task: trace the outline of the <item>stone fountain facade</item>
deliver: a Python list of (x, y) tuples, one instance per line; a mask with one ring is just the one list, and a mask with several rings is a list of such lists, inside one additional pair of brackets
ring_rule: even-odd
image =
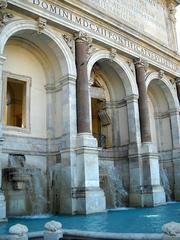
[(0, 0), (0, 7), (0, 180), (0, 220), (5, 220), (6, 216), (36, 214), (47, 212), (69, 214), (87, 214), (101, 212), (110, 207), (128, 206), (145, 207), (160, 205), (171, 199), (180, 200), (180, 97), (180, 57), (178, 50), (175, 27), (175, 10), (180, 1), (152, 0), (108, 0), (77, 0), (52, 1), (44, 0)]

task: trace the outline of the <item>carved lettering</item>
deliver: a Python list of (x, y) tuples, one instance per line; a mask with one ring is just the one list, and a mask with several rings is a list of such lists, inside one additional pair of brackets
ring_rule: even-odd
[[(175, 73), (177, 70), (177, 65), (172, 62), (172, 61), (165, 57), (160, 55), (152, 50), (149, 49), (142, 46), (138, 43), (132, 40), (130, 40), (119, 33), (116, 32), (105, 27), (103, 27), (94, 21), (91, 21), (82, 16), (75, 14), (69, 10), (63, 8), (59, 6), (46, 1), (40, 0), (27, 0), (38, 6), (63, 19), (63, 20), (70, 21), (70, 22), (95, 35), (96, 36), (104, 37), (104, 41), (108, 40), (110, 45), (114, 44), (114, 47), (119, 48), (127, 52), (128, 51), (130, 55), (138, 54), (140, 58), (141, 57), (148, 60), (148, 59), (153, 61), (153, 62), (164, 66), (169, 69), (173, 70)], [(148, 3), (153, 5), (155, 4), (157, 0), (146, 0)], [(97, 0), (95, 0), (96, 3)], [(137, 0), (138, 3), (139, 0)]]

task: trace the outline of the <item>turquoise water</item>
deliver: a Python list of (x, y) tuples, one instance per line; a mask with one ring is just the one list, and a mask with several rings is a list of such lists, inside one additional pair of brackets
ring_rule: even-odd
[(36, 216), (17, 218), (10, 218), (8, 223), (4, 224), (0, 224), (0, 234), (4, 234), (8, 232), (9, 227), (17, 223), (24, 224), (28, 226), (30, 232), (37, 231), (42, 231), (45, 223), (52, 220), (59, 221), (63, 224), (63, 228), (68, 229), (74, 229), (90, 231), (103, 232), (126, 233), (130, 232), (135, 233), (161, 233), (162, 225), (168, 222), (173, 221), (180, 222), (180, 203), (171, 203), (167, 204), (168, 205), (152, 208), (132, 208), (126, 209), (110, 210), (105, 213), (96, 214), (85, 216), (69, 216), (59, 215), (55, 216), (49, 215)]

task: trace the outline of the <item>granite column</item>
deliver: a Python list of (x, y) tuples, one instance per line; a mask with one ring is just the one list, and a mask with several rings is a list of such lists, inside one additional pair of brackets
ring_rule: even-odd
[(88, 43), (88, 39), (86, 36), (82, 35), (78, 37), (77, 37), (75, 41), (76, 61), (77, 75), (76, 90), (77, 96), (76, 94), (77, 102), (77, 132), (80, 133), (90, 133), (90, 114), (89, 107), (90, 103), (89, 94), (89, 88), (87, 72), (87, 63)]

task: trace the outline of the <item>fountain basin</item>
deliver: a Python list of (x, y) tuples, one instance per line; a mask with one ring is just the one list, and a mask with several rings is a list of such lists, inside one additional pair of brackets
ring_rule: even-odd
[(53, 220), (61, 222), (63, 226), (63, 229), (82, 231), (95, 232), (102, 233), (115, 233), (120, 234), (128, 233), (135, 234), (139, 233), (148, 234), (162, 234), (162, 227), (165, 223), (173, 221), (180, 222), (180, 203), (172, 203), (166, 205), (153, 208), (136, 208), (126, 209), (126, 208), (114, 210), (108, 210), (107, 212), (98, 214), (94, 214), (86, 216), (76, 216), (54, 215), (47, 215), (29, 216), (13, 218), (9, 218), (9, 222), (5, 224), (0, 224), (0, 234), (6, 234), (10, 226), (18, 223), (26, 225), (29, 229), (29, 232), (42, 231), (46, 222)]

